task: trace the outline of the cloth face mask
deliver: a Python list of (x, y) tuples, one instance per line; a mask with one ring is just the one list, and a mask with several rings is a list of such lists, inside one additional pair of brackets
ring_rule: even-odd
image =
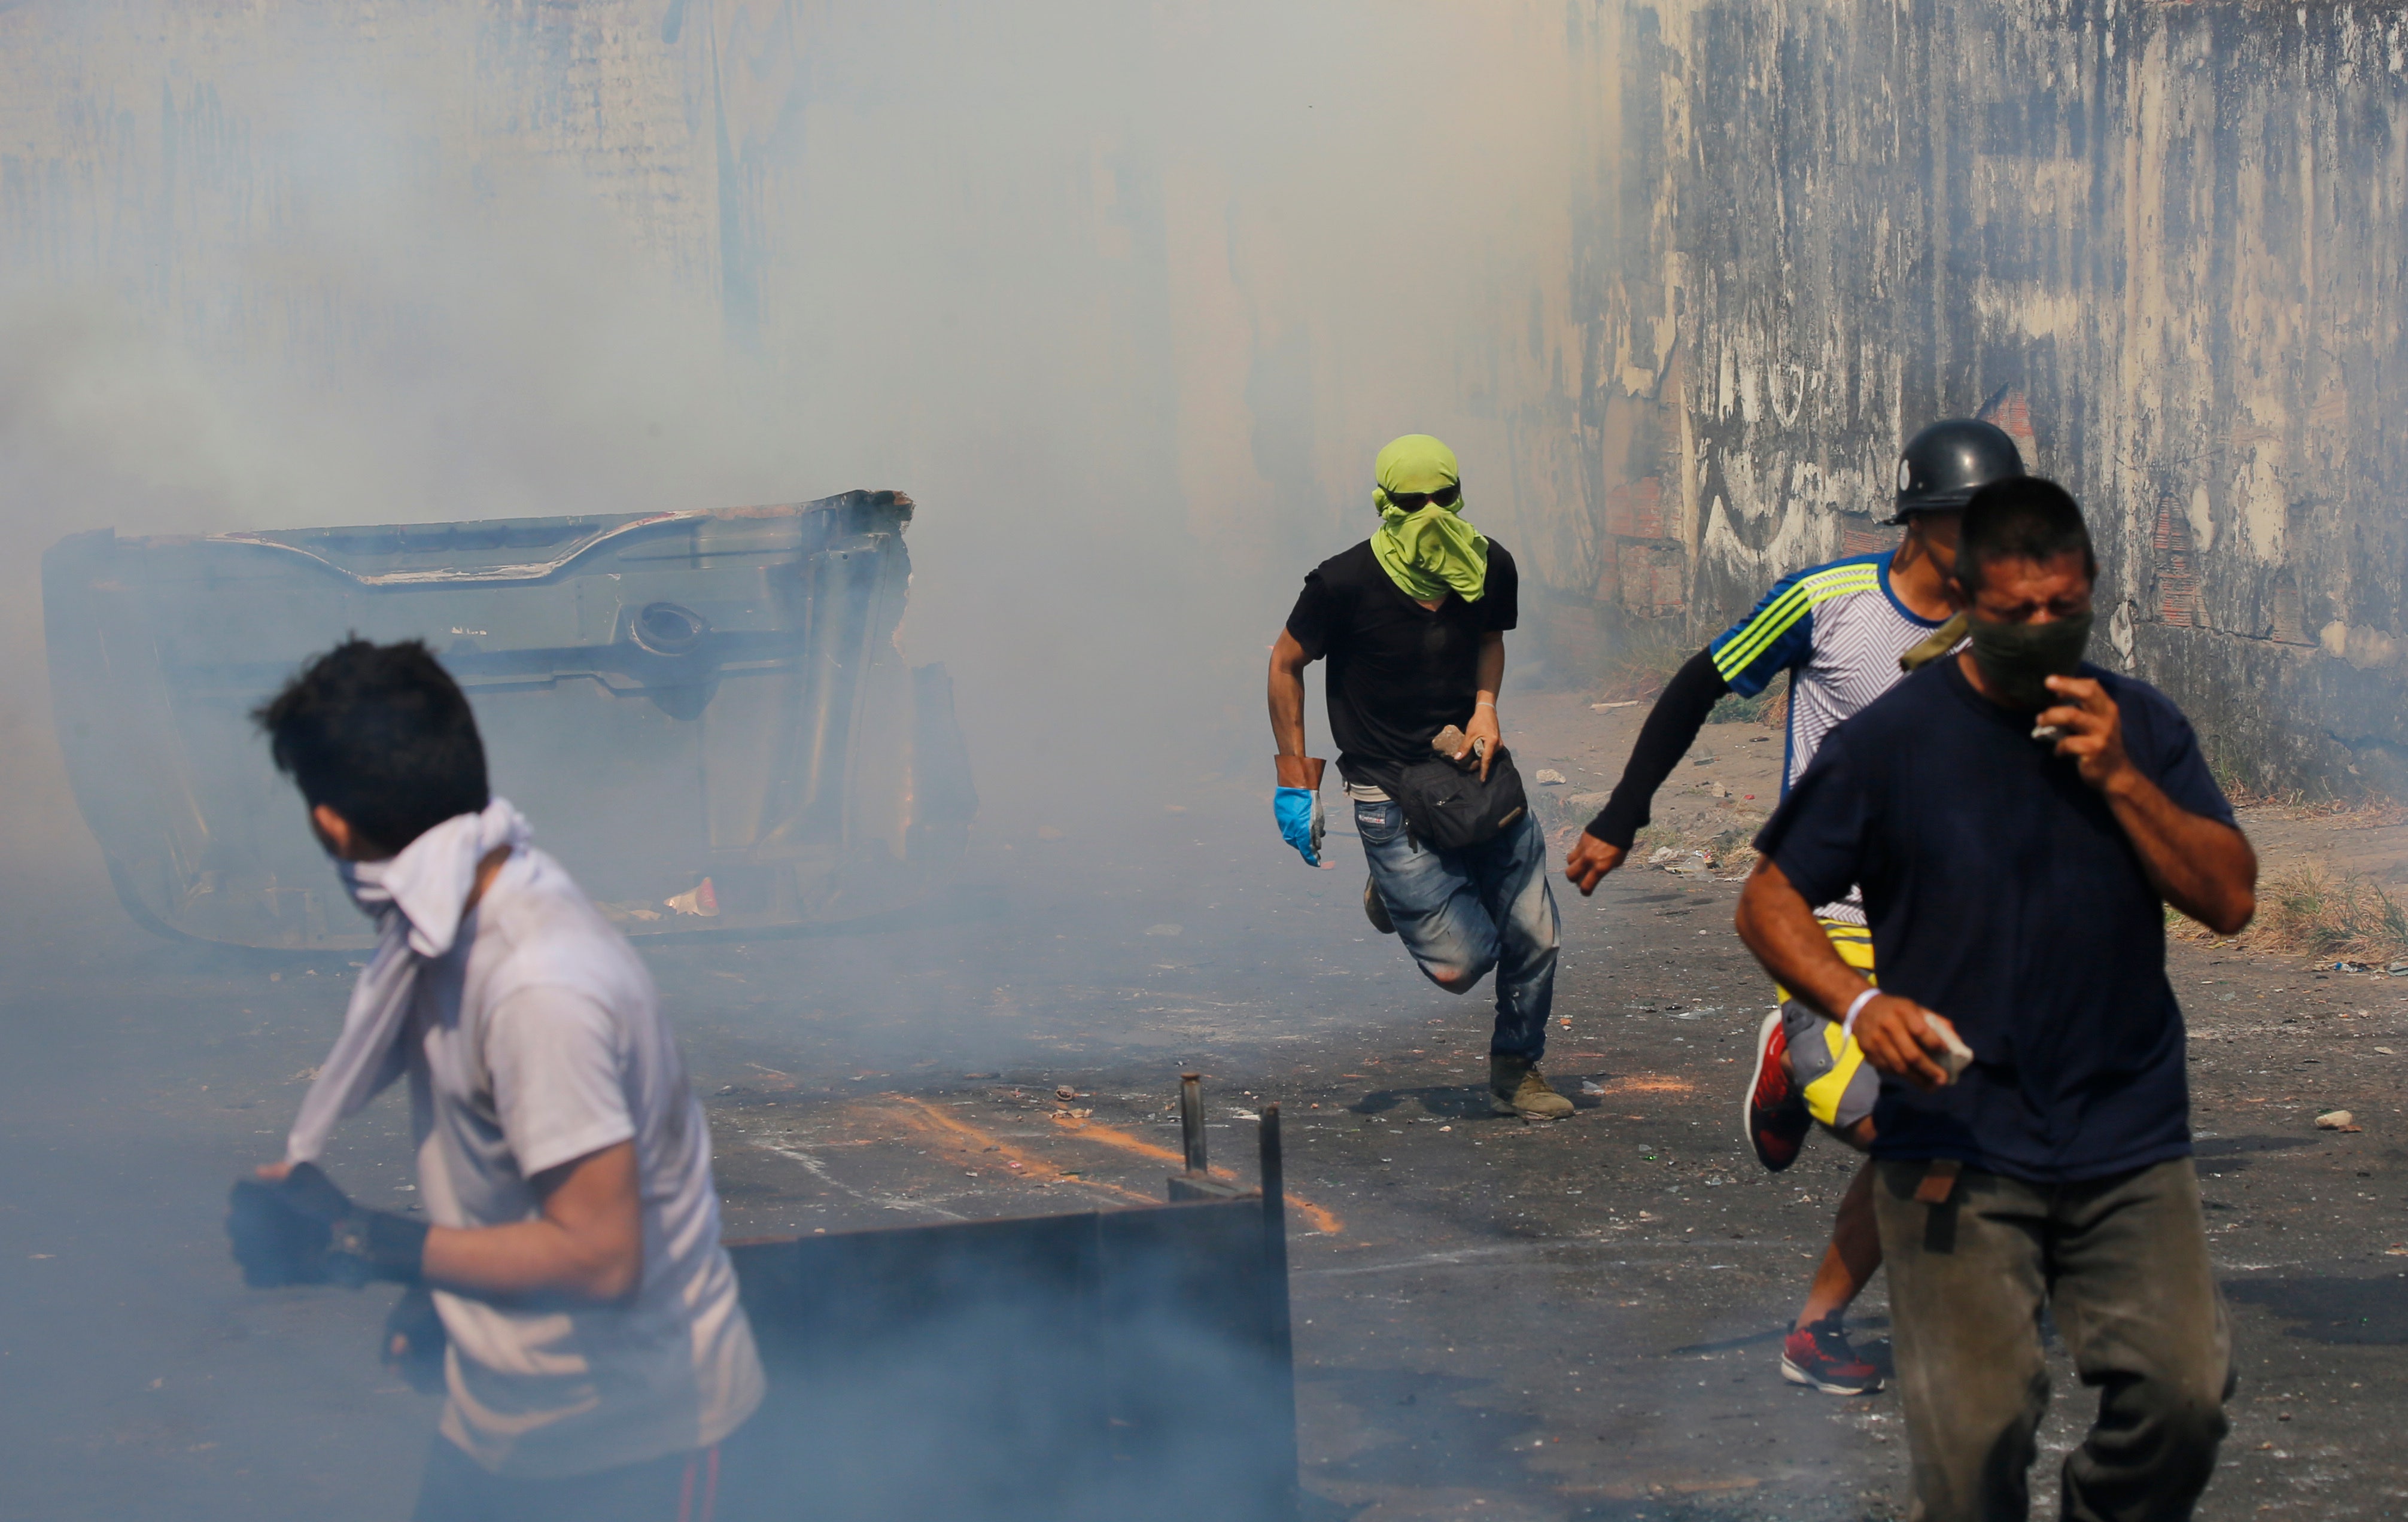
[(2005, 706), (2035, 711), (2051, 705), (2057, 700), (2044, 683), (2049, 676), (2071, 676), (2085, 656), (2095, 617), (2087, 612), (2042, 623), (1996, 623), (1973, 617), (1968, 630), (1973, 655), (1986, 687)]
[(356, 907), (373, 918), (393, 903), (392, 894), (384, 885), (384, 875), (390, 861), (359, 862), (338, 860), (336, 864), (339, 879)]
[(337, 873), (351, 897), (378, 925), (378, 946), (354, 984), (343, 1028), (304, 1099), (287, 1143), (286, 1160), (296, 1163), (315, 1159), (338, 1121), (363, 1107), (407, 1069), (402, 1037), (420, 970), (428, 960), (446, 955), (454, 944), (484, 856), (500, 846), (518, 853), (530, 840), (530, 827), (507, 800), (494, 797), (482, 812), (458, 815), (428, 830), (390, 861), (337, 863)]
[(1369, 540), (1376, 559), (1392, 581), (1407, 595), (1423, 603), (1445, 597), (1450, 590), (1467, 603), (1477, 602), (1484, 593), (1488, 540), (1461, 517), (1464, 508), (1459, 465), (1453, 452), (1441, 441), (1426, 434), (1409, 434), (1391, 441), (1375, 459), (1373, 502), (1383, 521)]

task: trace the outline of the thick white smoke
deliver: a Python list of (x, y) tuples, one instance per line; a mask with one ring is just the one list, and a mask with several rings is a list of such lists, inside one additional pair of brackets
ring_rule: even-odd
[(1551, 8), (1240, 6), (1191, 12), (1074, 3), (996, 10), (913, 4), (838, 12), (788, 3), (595, 6), (529, 17), (461, 3), (344, 16), (321, 7), (183, 7), (122, 1), (0, 11), (0, 418), (6, 631), (22, 655), (0, 687), (8, 770), (0, 825), (89, 874), (47, 729), (34, 570), (41, 548), (78, 528), (167, 532), (722, 505), (890, 486), (918, 497), (911, 654), (953, 664), (988, 799), (1061, 814), (1063, 767), (1019, 759), (1078, 752), (1086, 791), (1181, 757), (1257, 757), (1258, 657), (1303, 567), (1362, 533), (1369, 455), (1397, 432), (1438, 431), (1466, 457), (1475, 519), (1516, 546), (1537, 534), (1556, 483), (1533, 422), (1563, 434), (1571, 164), (1599, 113)]

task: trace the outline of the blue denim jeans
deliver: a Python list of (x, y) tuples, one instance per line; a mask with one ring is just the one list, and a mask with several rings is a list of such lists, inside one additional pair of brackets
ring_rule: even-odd
[(1357, 801), (1354, 815), (1373, 880), (1402, 941), (1426, 976), (1449, 992), (1465, 993), (1482, 975), (1496, 969), (1496, 1020), (1490, 1052), (1538, 1061), (1543, 1052), (1558, 952), (1559, 919), (1548, 881), (1544, 835), (1530, 815), (1484, 846), (1455, 851), (1431, 850), (1410, 838), (1400, 804)]

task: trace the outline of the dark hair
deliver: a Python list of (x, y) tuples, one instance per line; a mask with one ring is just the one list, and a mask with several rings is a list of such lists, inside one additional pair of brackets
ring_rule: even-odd
[(481, 811), (490, 803), (485, 755), (466, 695), (422, 642), (411, 640), (380, 647), (355, 635), (307, 663), (274, 698), (253, 711), (252, 718), (269, 738), (275, 765), (295, 781), (308, 804), (330, 805), (373, 849), (396, 853), (437, 824), (462, 813)]
[(1979, 589), (1983, 567), (1991, 562), (2016, 559), (2045, 562), (2077, 550), (2083, 556), (2086, 575), (2095, 580), (2098, 566), (2086, 526), (2076, 501), (2057, 484), (2033, 476), (1995, 481), (1973, 493), (1963, 511), (1955, 576), (1969, 592)]

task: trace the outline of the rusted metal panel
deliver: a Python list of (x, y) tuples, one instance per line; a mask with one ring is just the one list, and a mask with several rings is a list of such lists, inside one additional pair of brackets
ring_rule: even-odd
[(137, 538), (100, 531), (64, 539), (43, 560), (52, 704), (77, 798), (129, 913), (166, 932), (268, 948), (368, 945), (306, 830), (289, 784), (272, 773), (246, 716), (307, 657), (345, 636), (425, 639), (476, 704), (494, 788), (525, 809), (544, 842), (629, 933), (743, 932), (858, 917), (910, 902), (960, 849), (976, 803), (943, 670), (909, 667), (896, 644), (910, 569), (902, 539), (912, 504), (899, 493), (857, 491), (808, 504), (761, 508)]
[[(730, 1248), (773, 1391), (748, 1441), (773, 1466), (765, 1488), (794, 1502), (782, 1515), (829, 1519), (940, 1515), (1045, 1522), (1141, 1515), (1178, 1519), (1294, 1516), (1293, 1378), (1283, 1337), (1286, 1287), (1265, 1256), (1262, 1203), (1243, 1201), (834, 1234)], [(773, 1515), (749, 1504), (730, 1515)]]
[(818, 1522), (954, 1516), (995, 1522), (1085, 1522), (1139, 1515), (1176, 1522), (1295, 1518), (1297, 1507), (1293, 1362), (1277, 1112), (1267, 1106), (1261, 1134), (1262, 1188), (1250, 1197), (1096, 1213), (870, 1230), (730, 1245), (746, 1307), (770, 1381), (770, 1395), (744, 1438), (750, 1470), (726, 1514), (732, 1518), (807, 1515)]

